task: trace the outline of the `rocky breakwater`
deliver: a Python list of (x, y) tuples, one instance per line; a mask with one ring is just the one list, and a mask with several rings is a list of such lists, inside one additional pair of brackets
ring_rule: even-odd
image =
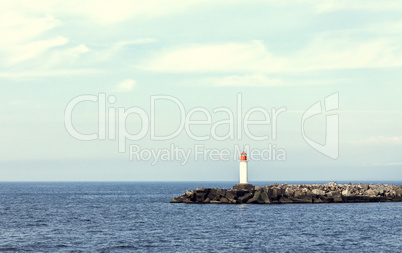
[(171, 200), (171, 203), (204, 203), (227, 204), (241, 204), (245, 203), (254, 204), (277, 204), (300, 203), (343, 203), (366, 202), (402, 202), (402, 186), (382, 184), (346, 184), (328, 183), (323, 185), (313, 184), (304, 185), (306, 184), (292, 185), (282, 184), (268, 185), (263, 187), (255, 186), (248, 184), (237, 184), (231, 189), (201, 188), (191, 191), (187, 191), (182, 195)]

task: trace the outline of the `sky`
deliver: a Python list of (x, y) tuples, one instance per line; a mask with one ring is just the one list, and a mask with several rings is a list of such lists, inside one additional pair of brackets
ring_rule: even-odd
[(0, 24), (0, 181), (237, 181), (239, 177), (238, 152), (244, 149), (249, 153), (249, 181), (352, 180), (402, 180), (402, 3), (398, 1), (277, 1), (244, 0), (132, 1), (125, 0), (105, 1), (17, 1), (1, 1)]

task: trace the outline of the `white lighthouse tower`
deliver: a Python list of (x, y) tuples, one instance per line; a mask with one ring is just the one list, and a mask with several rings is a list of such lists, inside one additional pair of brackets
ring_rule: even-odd
[(244, 151), (241, 153), (240, 162), (240, 184), (248, 184), (248, 172), (247, 163), (248, 163), (247, 159), (247, 155)]

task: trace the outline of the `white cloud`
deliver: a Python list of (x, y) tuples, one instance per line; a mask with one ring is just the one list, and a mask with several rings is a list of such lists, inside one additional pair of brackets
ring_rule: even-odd
[(94, 74), (99, 73), (99, 71), (95, 69), (85, 68), (80, 68), (78, 69), (53, 69), (55, 70), (49, 69), (42, 70), (24, 71), (20, 71), (18, 72), (14, 71), (0, 72), (0, 77), (5, 78), (17, 80), (26, 79), (37, 77), (49, 77), (54, 76), (83, 75)]
[[(327, 32), (319, 34), (311, 41), (310, 45), (303, 49), (293, 56), (296, 64), (293, 67), (297, 69), (304, 70), (337, 69), (364, 68), (377, 68), (402, 66), (402, 62), (400, 60), (402, 56), (401, 38), (395, 37), (389, 37), (375, 36), (375, 38), (356, 37), (352, 39), (354, 33), (359, 31), (341, 31), (339, 32)], [(291, 56), (287, 61), (292, 61)]]
[(18, 44), (23, 43), (60, 25), (60, 21), (51, 16), (47, 15), (41, 15), (41, 17), (26, 17), (29, 15), (24, 15), (24, 13), (12, 12), (10, 13), (1, 13), (4, 14), (0, 16), (0, 28), (2, 32), (2, 37), (8, 39), (3, 39), (0, 41), (1, 45), (11, 45), (16, 43)]
[(231, 75), (229, 76), (211, 78), (207, 78), (199, 80), (189, 81), (188, 82), (193, 84), (200, 85), (226, 86), (273, 86), (284, 85), (284, 83), (281, 79), (269, 78), (263, 75)]
[(114, 46), (119, 48), (127, 45), (140, 44), (144, 44), (153, 43), (157, 42), (157, 40), (153, 38), (138, 38), (140, 39), (136, 39), (128, 41), (123, 41), (117, 42)]
[(19, 99), (15, 99), (17, 100), (12, 100), (8, 102), (9, 105), (14, 106), (22, 105), (27, 103), (27, 101), (25, 100)]
[[(66, 73), (93, 73), (94, 64), (108, 60), (127, 45), (151, 43), (157, 42), (152, 38), (138, 38), (126, 41), (122, 41), (112, 44), (103, 44), (99, 43), (98, 47), (90, 48), (85, 44), (74, 39), (70, 41), (69, 36), (71, 32), (70, 24), (60, 21), (66, 18), (71, 19), (81, 19), (81, 23), (92, 16), (85, 14), (95, 12), (99, 21), (115, 23), (120, 18), (125, 19), (124, 15), (131, 16), (138, 15), (129, 10), (133, 8), (139, 11), (152, 7), (148, 4), (144, 5), (138, 2), (122, 1), (118, 3), (107, 1), (90, 1), (80, 2), (50, 1), (44, 0), (36, 3), (16, 0), (4, 2), (0, 11), (0, 30), (2, 34), (0, 42), (0, 77), (11, 78), (24, 78), (28, 77), (62, 75)], [(63, 30), (55, 30), (59, 27), (63, 27)], [(112, 8), (119, 8), (115, 13)], [(80, 8), (75, 7), (80, 4)], [(94, 5), (89, 6), (90, 2)], [(111, 17), (112, 21), (107, 19)]]
[[(83, 25), (88, 23), (110, 27), (119, 23), (133, 19), (152, 19), (203, 8), (216, 7), (217, 4), (221, 5), (248, 4), (245, 0), (222, 1), (202, 0), (193, 0), (185, 1), (173, 0), (168, 2), (161, 0), (140, 1), (122, 0), (111, 1), (103, 0), (72, 1), (44, 0), (38, 2), (17, 0), (4, 2), (0, 11), (0, 28), (3, 40), (0, 40), (0, 67), (4, 67), (3, 77), (9, 68), (17, 66), (20, 71), (29, 74), (35, 67), (39, 73), (63, 73), (63, 69), (69, 70), (87, 67), (110, 59), (127, 45), (157, 42), (155, 38), (139, 38), (130, 40), (126, 36), (119, 42), (98, 47), (86, 41), (76, 41), (74, 36), (69, 36), (71, 32), (70, 19)], [(275, 85), (282, 85), (283, 80), (268, 78), (266, 74), (328, 69), (397, 67), (402, 66), (402, 48), (401, 39), (398, 33), (401, 23), (375, 25), (373, 28), (364, 30), (369, 33), (388, 32), (394, 36), (375, 36), (371, 39), (354, 39), (352, 35), (363, 30), (355, 31), (332, 32), (317, 34), (307, 43), (291, 53), (279, 54), (262, 41), (258, 40), (232, 43), (183, 45), (179, 47), (163, 49), (155, 53), (135, 67), (144, 70), (175, 73), (226, 73), (227, 77), (211, 80), (203, 80), (218, 85), (226, 85), (237, 86), (243, 82), (255, 83), (256, 86)], [(321, 12), (360, 8), (371, 9), (402, 10), (402, 4), (396, 3), (371, 1), (366, 4), (344, 1), (328, 1), (324, 3), (312, 1), (295, 1), (302, 7), (306, 7), (306, 11), (314, 10)], [(266, 1), (255, 0), (254, 3), (265, 6)], [(270, 4), (283, 6), (286, 4), (269, 1)], [(29, 66), (19, 66), (28, 61)], [(57, 28), (62, 26), (63, 30)]]
[(367, 11), (368, 10), (374, 11), (376, 12), (385, 10), (402, 11), (402, 3), (399, 1), (387, 1), (365, 0), (358, 1), (358, 0), (353, 1), (345, 0), (336, 0), (316, 1), (312, 0), (306, 1), (305, 0), (301, 1), (312, 6), (318, 12), (330, 12), (342, 10), (359, 10), (359, 11), (363, 10)]
[[(162, 0), (135, 1), (131, 0), (117, 0), (113, 1), (105, 0), (88, 0), (84, 1), (62, 1), (61, 4), (66, 11), (73, 12), (80, 17), (88, 18), (92, 21), (102, 24), (115, 24), (133, 18), (153, 18), (173, 14), (184, 10), (195, 5), (202, 3), (202, 1), (196, 0), (189, 0), (185, 1), (175, 0), (167, 2)], [(80, 8), (75, 8), (73, 7), (80, 4)]]
[(402, 164), (402, 162), (390, 162), (388, 163), (375, 163), (371, 165), (374, 167), (380, 167), (387, 166), (385, 167), (392, 166), (401, 166)]
[[(174, 0), (169, 1), (161, 0), (150, 0), (146, 1), (134, 0), (117, 0), (113, 1), (105, 0), (87, 0), (83, 1), (73, 0), (69, 1), (53, 0), (30, 1), (18, 0), (4, 2), (2, 5), (3, 10), (12, 11), (18, 10), (26, 12), (47, 13), (51, 12), (57, 15), (64, 16), (75, 16), (98, 24), (105, 25), (115, 24), (135, 18), (147, 19), (150, 18), (156, 18), (181, 12), (191, 8), (221, 4), (230, 4), (235, 1), (222, 1), (222, 3), (210, 0), (186, 0), (188, 1)], [(244, 2), (244, 0), (237, 0), (237, 2)]]
[(36, 57), (40, 55), (50, 49), (54, 47), (60, 46), (66, 44), (69, 40), (63, 37), (57, 37), (55, 38), (46, 40), (36, 41), (22, 45), (16, 47), (14, 53), (10, 58), (8, 63), (12, 65), (20, 63)]
[(174, 72), (178, 73), (185, 72), (247, 72), (260, 71), (266, 69), (273, 71), (278, 71), (284, 67), (281, 59), (272, 57), (261, 41), (250, 41), (252, 42), (240, 43), (214, 44), (210, 45), (197, 45), (185, 46), (181, 48), (173, 49), (155, 53), (154, 56), (144, 62), (140, 65), (134, 66), (141, 69), (162, 72)]
[(115, 91), (116, 92), (127, 92), (132, 91), (135, 85), (136, 85), (136, 81), (132, 79), (127, 79), (117, 85)]
[(256, 74), (269, 73), (293, 72), (336, 69), (402, 67), (402, 36), (375, 36), (371, 38), (360, 37), (352, 39), (352, 35), (359, 31), (341, 31), (339, 32), (326, 32), (315, 35), (308, 44), (302, 46), (295, 52), (283, 55), (279, 55), (265, 46), (262, 41), (252, 41), (241, 43), (237, 43), (194, 45), (185, 45), (179, 48), (166, 49), (155, 53), (148, 59), (134, 67), (144, 70), (160, 72), (183, 73), (228, 73), (235, 72)]
[(0, 60), (0, 65), (6, 66), (13, 65), (23, 62), (36, 57), (42, 54), (51, 48), (63, 45), (67, 43), (68, 39), (62, 36), (54, 36), (50, 38), (39, 38), (39, 36), (60, 25), (60, 22), (51, 16), (47, 16), (38, 18), (29, 18), (17, 13), (7, 13), (9, 14), (2, 15), (0, 19), (0, 30), (2, 33), (2, 40), (0, 40), (0, 53), (2, 57)]
[(328, 79), (308, 80), (292, 79), (286, 80), (282, 78), (273, 78), (266, 75), (259, 74), (249, 75), (231, 75), (215, 77), (202, 78), (194, 79), (190, 79), (183, 82), (187, 85), (208, 86), (219, 86), (223, 87), (227, 86), (248, 87), (265, 87), (280, 86), (317, 85), (328, 85), (350, 83), (355, 79)]
[(365, 139), (361, 140), (360, 143), (365, 143), (382, 144), (402, 144), (402, 137), (398, 136), (391, 137), (379, 136), (377, 137), (372, 137)]
[(111, 44), (102, 45), (100, 48), (94, 50), (83, 44), (76, 44), (65, 37), (60, 35), (49, 35), (51, 31), (63, 23), (51, 16), (31, 16), (26, 13), (20, 12), (12, 12), (4, 15), (0, 15), (0, 31), (2, 31), (2, 38), (8, 38), (0, 40), (0, 76), (4, 78), (19, 79), (29, 78), (41, 76), (49, 76), (73, 74), (92, 74), (98, 72), (92, 67), (97, 63), (108, 60), (127, 45), (138, 44), (153, 43), (157, 41), (152, 38), (139, 38), (128, 41), (122, 41)]

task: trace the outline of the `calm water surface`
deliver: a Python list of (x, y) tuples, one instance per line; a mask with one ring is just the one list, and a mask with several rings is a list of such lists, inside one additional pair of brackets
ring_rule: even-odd
[[(337, 252), (402, 252), (402, 203), (365, 203), (331, 204), (245, 205), (223, 205), (169, 204), (170, 198), (183, 194), (186, 189), (194, 189), (199, 186), (204, 187), (230, 188), (234, 183), (201, 182), (176, 183), (71, 183), (0, 183), (0, 251), (66, 252), (95, 251), (111, 252), (128, 251), (163, 252), (198, 252), (203, 251), (238, 252), (309, 252), (314, 251)], [(264, 186), (269, 182), (255, 184)]]

